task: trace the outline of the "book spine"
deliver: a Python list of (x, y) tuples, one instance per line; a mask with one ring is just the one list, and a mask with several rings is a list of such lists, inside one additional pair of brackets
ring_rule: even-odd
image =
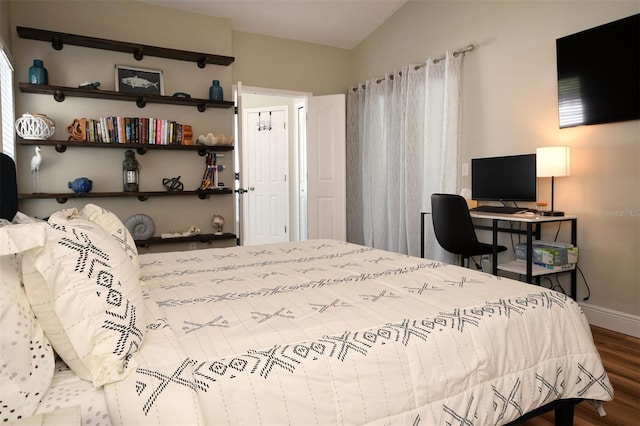
[(131, 139), (132, 135), (131, 130), (132, 130), (131, 125), (131, 118), (127, 117), (126, 116), (124, 120), (125, 126), (125, 139), (126, 143), (131, 143)]
[(118, 128), (118, 135), (119, 143), (126, 143), (125, 130), (125, 122), (124, 117), (117, 116)]
[(182, 145), (182, 124), (177, 123), (176, 126), (176, 144), (181, 145)]
[(158, 145), (162, 144), (162, 122), (163, 120), (158, 119), (156, 123), (156, 131), (155, 140)]

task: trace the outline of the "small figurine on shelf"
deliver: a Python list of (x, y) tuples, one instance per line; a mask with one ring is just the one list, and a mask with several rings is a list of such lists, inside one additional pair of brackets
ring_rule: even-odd
[(76, 193), (88, 193), (92, 188), (92, 180), (86, 177), (78, 177), (74, 181), (68, 182), (68, 188), (72, 189)]
[(69, 141), (86, 141), (86, 132), (87, 122), (86, 118), (76, 118), (67, 128), (67, 132), (71, 134), (68, 138)]
[(138, 192), (139, 188), (139, 170), (140, 166), (138, 162), (135, 157), (135, 152), (132, 150), (126, 150), (125, 153), (125, 159), (123, 162), (123, 188), (124, 192)]
[(30, 167), (31, 165), (31, 172), (33, 175), (33, 192), (35, 193), (40, 192), (40, 167), (42, 163), (41, 147), (36, 145), (35, 150), (35, 155), (32, 157)]
[(211, 223), (215, 230), (214, 235), (222, 235), (223, 233), (223, 227), (225, 222), (223, 217), (221, 215), (215, 214), (214, 214), (212, 218)]

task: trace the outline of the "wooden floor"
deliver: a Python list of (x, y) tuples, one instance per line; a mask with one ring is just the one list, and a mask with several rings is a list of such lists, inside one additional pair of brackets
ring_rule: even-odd
[[(604, 425), (635, 426), (640, 425), (640, 339), (593, 326), (591, 328), (596, 346), (600, 354), (604, 366), (614, 390), (614, 399), (602, 405), (608, 415), (600, 417), (596, 409), (588, 402), (582, 402), (576, 407), (574, 415), (574, 426)], [(528, 426), (544, 426), (553, 425), (553, 413), (549, 413), (523, 423)]]

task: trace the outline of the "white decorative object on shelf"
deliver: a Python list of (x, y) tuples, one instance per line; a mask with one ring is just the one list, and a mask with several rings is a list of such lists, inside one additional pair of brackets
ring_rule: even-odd
[(214, 214), (212, 218), (211, 223), (215, 230), (214, 235), (222, 235), (223, 233), (223, 227), (225, 222), (223, 217), (221, 215), (215, 214)]
[(16, 121), (15, 125), (17, 134), (24, 139), (47, 139), (54, 135), (55, 129), (55, 122), (43, 114), (35, 114), (25, 113)]
[(218, 144), (218, 138), (211, 133), (209, 133), (205, 136), (206, 135), (200, 135), (197, 139), (197, 143), (203, 145), (213, 146)]
[(31, 172), (33, 175), (33, 183), (34, 193), (40, 192), (40, 173), (39, 173), (42, 162), (41, 147), (36, 145), (35, 150), (35, 155), (32, 157), (30, 166), (31, 168)]

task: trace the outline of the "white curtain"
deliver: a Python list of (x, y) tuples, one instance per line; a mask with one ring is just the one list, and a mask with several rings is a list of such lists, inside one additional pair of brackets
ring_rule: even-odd
[[(457, 187), (458, 126), (459, 91), (462, 56), (448, 51), (444, 60), (428, 60), (426, 66), (409, 65), (381, 78), (370, 80), (348, 91), (347, 106), (347, 239), (351, 242), (415, 256), (420, 255), (420, 211), (430, 211), (430, 195), (435, 192), (456, 193)], [(425, 221), (427, 230), (425, 249), (428, 258), (451, 261), (452, 257), (442, 251), (433, 236), (430, 217)]]

